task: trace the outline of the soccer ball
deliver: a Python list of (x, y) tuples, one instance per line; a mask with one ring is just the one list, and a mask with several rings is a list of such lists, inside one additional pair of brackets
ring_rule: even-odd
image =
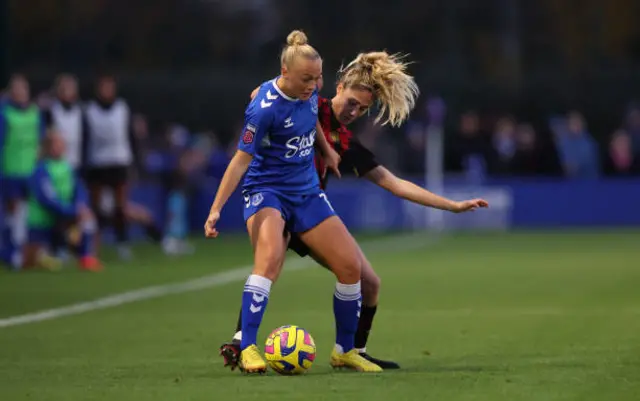
[(265, 346), (265, 356), (268, 363), (271, 368), (278, 373), (284, 375), (296, 375), (304, 373), (312, 366), (316, 353), (316, 347), (313, 339), (309, 333), (300, 327), (289, 325), (275, 329), (268, 337)]

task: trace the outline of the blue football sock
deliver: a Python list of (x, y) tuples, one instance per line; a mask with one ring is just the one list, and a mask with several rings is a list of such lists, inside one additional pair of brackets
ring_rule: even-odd
[(183, 191), (176, 190), (170, 193), (168, 201), (168, 209), (170, 217), (167, 229), (167, 235), (172, 238), (182, 239), (186, 237), (188, 229), (187, 200), (186, 196)]
[(333, 302), (336, 327), (336, 347), (339, 352), (348, 352), (354, 348), (355, 334), (357, 330), (361, 303), (361, 282), (354, 284), (347, 284), (337, 283)]
[(264, 277), (252, 274), (247, 280), (244, 289), (242, 301), (242, 334), (241, 349), (243, 350), (251, 345), (257, 344), (257, 335), (268, 301), (272, 281)]

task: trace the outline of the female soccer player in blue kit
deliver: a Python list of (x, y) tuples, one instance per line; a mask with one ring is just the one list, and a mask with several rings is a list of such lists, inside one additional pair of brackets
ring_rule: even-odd
[(242, 333), (240, 369), (248, 373), (261, 373), (266, 371), (266, 364), (257, 346), (257, 334), (267, 303), (271, 286), (279, 275), (287, 247), (282, 235), (285, 230), (298, 234), (302, 242), (323, 259), (336, 276), (337, 282), (333, 301), (336, 324), (336, 346), (331, 355), (330, 364), (335, 367), (345, 366), (363, 372), (380, 372), (381, 368), (362, 357), (354, 347), (354, 337), (358, 323), (359, 305), (361, 298), (361, 263), (356, 242), (336, 214), (320, 185), (314, 162), (314, 144), (317, 138), (325, 156), (329, 154), (326, 138), (316, 136), (318, 105), (317, 84), (322, 75), (322, 61), (317, 51), (307, 43), (306, 34), (295, 30), (287, 37), (287, 45), (281, 55), (281, 76), (262, 84), (256, 96), (246, 109), (244, 132), (240, 139), (237, 151), (224, 174), (205, 225), (206, 237), (216, 237), (218, 233), (215, 226), (224, 205), (246, 171), (243, 189), (245, 202), (244, 215), (248, 231), (254, 250), (254, 268), (245, 285), (242, 300)]

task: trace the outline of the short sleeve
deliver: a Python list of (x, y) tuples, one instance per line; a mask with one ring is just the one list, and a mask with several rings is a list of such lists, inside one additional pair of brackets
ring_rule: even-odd
[(245, 114), (245, 121), (241, 135), (238, 144), (238, 149), (243, 151), (249, 154), (254, 155), (259, 147), (262, 140), (265, 135), (269, 130), (272, 124), (273, 116), (270, 103), (260, 102), (254, 100), (249, 106)]
[(348, 150), (343, 154), (343, 161), (348, 169), (355, 173), (358, 177), (362, 177), (380, 165), (375, 156), (370, 150), (365, 147), (358, 141), (352, 139)]

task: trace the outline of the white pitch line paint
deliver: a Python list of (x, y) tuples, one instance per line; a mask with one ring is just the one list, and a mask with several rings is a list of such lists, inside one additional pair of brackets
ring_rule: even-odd
[[(244, 280), (250, 273), (253, 266), (242, 267), (178, 283), (167, 284), (147, 287), (108, 296), (91, 301), (83, 302), (61, 307), (0, 319), (0, 328), (4, 328), (57, 319), (65, 317), (151, 299), (202, 290)], [(432, 245), (437, 237), (421, 234), (406, 235), (369, 241), (362, 244), (364, 250), (373, 253), (388, 251), (394, 252), (419, 248)], [(284, 267), (285, 271), (302, 270), (316, 265), (311, 258), (298, 258), (286, 263)]]

